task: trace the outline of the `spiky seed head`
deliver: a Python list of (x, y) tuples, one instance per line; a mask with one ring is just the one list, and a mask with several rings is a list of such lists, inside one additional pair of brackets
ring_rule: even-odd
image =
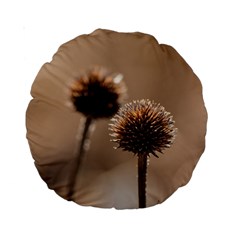
[(126, 97), (126, 86), (122, 80), (123, 76), (120, 74), (111, 73), (102, 67), (95, 67), (75, 81), (71, 87), (71, 99), (76, 110), (87, 116), (94, 118), (108, 118), (114, 115), (118, 110), (120, 106)]
[(116, 115), (111, 119), (111, 123), (109, 128), (111, 132), (112, 140), (118, 144), (118, 148), (122, 148), (123, 150), (132, 152), (138, 155), (142, 154), (146, 154), (149, 156), (150, 153), (157, 157), (157, 152), (163, 153), (164, 149), (169, 148), (173, 142), (175, 138), (177, 129), (174, 126), (174, 122), (173, 118), (170, 113), (166, 111), (164, 107), (159, 104), (153, 101), (142, 99), (144, 100), (139, 100), (128, 103), (121, 107)]

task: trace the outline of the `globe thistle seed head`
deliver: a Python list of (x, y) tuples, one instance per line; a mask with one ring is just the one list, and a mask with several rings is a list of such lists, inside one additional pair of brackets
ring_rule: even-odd
[(90, 116), (93, 118), (108, 118), (114, 115), (118, 110), (121, 104), (126, 96), (126, 87), (122, 79), (123, 78), (121, 74), (115, 74), (108, 72), (105, 68), (99, 67), (95, 67), (77, 80), (76, 80), (71, 87), (71, 99), (76, 110), (80, 112), (86, 116)]
[(159, 104), (149, 100), (138, 100), (127, 104), (120, 108), (118, 112), (111, 120), (110, 128), (112, 140), (118, 144), (118, 148), (122, 148), (123, 150), (132, 152), (138, 155), (142, 154), (146, 154), (149, 156), (150, 153), (157, 157), (157, 152), (163, 153), (163, 150), (170, 147), (173, 142), (175, 138), (177, 128), (174, 127), (174, 123), (173, 118), (170, 113), (166, 111), (164, 107)]

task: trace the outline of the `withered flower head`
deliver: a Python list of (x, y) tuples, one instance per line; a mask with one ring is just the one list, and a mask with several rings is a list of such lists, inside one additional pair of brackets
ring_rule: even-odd
[(110, 127), (111, 135), (114, 142), (118, 143), (118, 148), (122, 148), (123, 150), (132, 152), (139, 155), (143, 154), (149, 156), (150, 153), (157, 157), (156, 151), (162, 153), (165, 148), (169, 148), (175, 139), (176, 131), (177, 130), (174, 126), (173, 118), (170, 113), (166, 111), (164, 107), (159, 104), (149, 100), (138, 100), (127, 104), (120, 108), (118, 112), (111, 121)]
[(95, 118), (107, 118), (113, 116), (118, 110), (122, 102), (126, 96), (126, 89), (125, 85), (122, 80), (122, 74), (117, 74), (109, 73), (105, 68), (99, 67), (95, 67), (77, 80), (74, 83), (71, 88), (71, 99), (77, 111), (82, 112), (85, 116)]

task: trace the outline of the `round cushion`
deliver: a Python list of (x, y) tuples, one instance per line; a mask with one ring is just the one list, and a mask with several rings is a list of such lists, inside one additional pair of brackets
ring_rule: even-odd
[[(181, 186), (187, 184), (198, 161), (204, 150), (207, 118), (207, 113), (204, 105), (201, 82), (189, 66), (173, 47), (163, 44), (159, 44), (153, 36), (137, 32), (133, 33), (122, 33), (99, 29), (90, 34), (80, 36), (62, 45), (54, 55), (52, 61), (43, 65), (36, 77), (31, 90), (32, 99), (29, 104), (26, 114), (27, 137), (35, 164), (41, 177), (46, 183), (49, 188), (54, 190), (61, 197), (66, 198), (69, 188), (69, 175), (80, 141), (78, 134), (82, 129), (85, 117), (69, 106), (69, 89), (73, 81), (79, 77), (83, 71), (93, 66), (102, 66), (114, 72), (122, 73), (128, 90), (128, 102), (133, 100), (148, 99), (158, 102), (166, 108), (173, 116), (178, 132), (173, 145), (157, 158), (151, 155), (148, 168), (147, 181), (147, 206), (152, 206), (162, 202)], [(106, 208), (114, 207), (120, 209), (138, 208), (137, 175), (137, 158), (134, 154), (113, 148), (114, 144), (110, 141), (109, 130), (109, 119), (100, 119), (95, 122), (95, 128), (91, 135), (90, 147), (83, 162), (81, 170), (77, 176), (76, 186), (74, 190), (73, 199), (77, 204)]]

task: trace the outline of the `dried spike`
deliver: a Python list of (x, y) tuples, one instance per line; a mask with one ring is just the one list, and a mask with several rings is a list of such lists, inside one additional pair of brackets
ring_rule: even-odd
[(141, 100), (134, 100), (133, 102), (125, 104), (118, 112), (111, 121), (109, 128), (114, 142), (118, 143), (118, 147), (123, 149), (125, 151), (130, 151), (136, 154), (144, 154), (157, 156), (157, 152), (163, 153), (163, 149), (169, 148), (175, 138), (176, 133), (176, 129), (173, 124), (173, 118), (170, 113), (165, 110), (165, 108), (158, 103), (156, 103), (147, 99), (143, 99)]

